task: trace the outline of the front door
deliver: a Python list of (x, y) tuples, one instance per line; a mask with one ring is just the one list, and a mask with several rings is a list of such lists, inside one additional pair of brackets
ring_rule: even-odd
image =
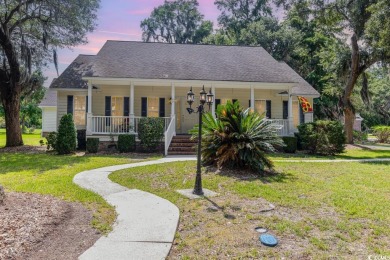
[[(188, 134), (188, 131), (193, 128), (197, 123), (198, 125), (198, 114), (194, 112), (195, 113), (190, 114), (186, 111), (189, 106), (187, 102), (185, 97), (181, 97), (181, 123), (181, 132), (178, 133), (184, 134)], [(196, 110), (199, 103), (199, 99), (195, 96), (195, 100), (192, 106), (192, 109)]]

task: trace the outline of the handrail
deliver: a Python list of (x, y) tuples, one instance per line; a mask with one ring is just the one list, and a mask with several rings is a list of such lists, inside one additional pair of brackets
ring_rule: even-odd
[(164, 137), (165, 144), (164, 149), (165, 147), (165, 153), (164, 151), (165, 156), (168, 155), (168, 149), (172, 140), (172, 139), (175, 134), (175, 116), (173, 115), (170, 120), (170, 122), (164, 134), (165, 139)]
[(276, 129), (279, 136), (287, 136), (289, 134), (288, 121), (287, 119), (266, 119), (266, 121), (273, 125), (278, 126), (279, 126), (278, 129)]

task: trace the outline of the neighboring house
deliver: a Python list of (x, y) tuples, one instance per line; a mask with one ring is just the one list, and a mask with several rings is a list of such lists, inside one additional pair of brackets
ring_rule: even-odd
[(197, 99), (202, 86), (215, 95), (215, 101), (211, 108), (213, 115), (218, 104), (224, 104), (228, 100), (239, 101), (242, 106), (251, 108), (265, 115), (271, 122), (281, 126), (280, 135), (292, 135), (299, 123), (313, 121), (313, 114), (303, 114), (298, 103), (297, 96), (304, 96), (312, 103), (314, 98), (319, 97), (319, 93), (286, 64), (277, 61), (261, 47), (222, 46), (133, 42), (119, 41), (107, 41), (97, 55), (79, 55), (59, 77), (51, 84), (50, 89), (58, 92), (57, 119), (68, 113), (73, 113), (77, 129), (86, 129), (87, 136), (99, 136), (102, 141), (109, 140), (110, 136), (132, 131), (136, 132), (140, 117), (165, 117), (165, 140), (166, 152), (173, 135), (186, 134), (197, 122), (197, 114), (187, 114), (186, 94), (192, 86)]
[[(42, 131), (40, 135), (45, 136), (49, 133), (55, 131), (57, 131), (57, 91), (48, 89), (50, 90), (47, 90), (44, 97), (39, 106), (41, 108), (42, 112)], [(54, 78), (53, 83), (55, 80)]]

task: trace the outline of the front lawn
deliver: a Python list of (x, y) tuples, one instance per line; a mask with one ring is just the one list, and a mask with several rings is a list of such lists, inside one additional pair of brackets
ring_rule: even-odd
[(130, 163), (140, 161), (141, 158), (127, 158), (123, 156), (97, 156), (93, 155), (83, 156), (60, 156), (51, 154), (17, 153), (0, 153), (0, 184), (4, 186), (7, 191), (27, 192), (52, 195), (64, 200), (81, 202), (88, 208), (94, 212), (93, 226), (103, 232), (109, 231), (115, 218), (115, 212), (113, 208), (99, 196), (92, 192), (83, 189), (72, 182), (74, 175), (80, 172), (91, 169), (118, 164)]
[[(189, 200), (176, 193), (177, 189), (193, 188), (196, 170), (194, 161), (147, 166), (119, 171), (109, 175), (112, 180), (130, 188), (136, 188), (156, 194), (176, 204), (182, 213), (174, 245), (169, 257), (171, 259), (240, 259), (244, 258), (327, 259), (331, 258), (356, 259), (365, 259), (370, 255), (390, 255), (390, 162), (384, 163), (318, 163), (314, 165), (298, 163), (277, 162), (275, 170), (280, 174), (262, 178), (252, 175), (239, 176), (236, 172), (217, 172), (213, 169), (203, 175), (203, 186), (219, 193), (219, 197)], [(258, 242), (258, 233), (253, 230), (258, 226), (265, 227), (281, 241), (277, 248), (267, 248)], [(273, 210), (261, 213), (260, 211), (270, 209), (269, 202), (277, 207)]]
[[(41, 135), (41, 131), (42, 130), (38, 129), (33, 132), (35, 133), (29, 134), (23, 134), (22, 137), (23, 141), (25, 145), (36, 146), (40, 146), (40, 140), (45, 138), (42, 138)], [(6, 143), (6, 133), (5, 129), (0, 129), (0, 148), (4, 147)]]

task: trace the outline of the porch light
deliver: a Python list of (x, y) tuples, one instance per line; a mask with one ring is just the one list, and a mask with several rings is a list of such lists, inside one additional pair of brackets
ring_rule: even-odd
[(207, 100), (206, 102), (209, 107), (210, 110), (210, 106), (213, 104), (214, 100), (214, 96), (210, 87), (209, 93), (207, 95)]
[(207, 92), (205, 91), (204, 86), (203, 87), (200, 93), (200, 102), (203, 106), (206, 102)]
[(192, 87), (191, 87), (189, 92), (187, 94), (187, 101), (191, 108), (192, 103), (194, 102), (194, 98), (195, 96), (192, 90)]

